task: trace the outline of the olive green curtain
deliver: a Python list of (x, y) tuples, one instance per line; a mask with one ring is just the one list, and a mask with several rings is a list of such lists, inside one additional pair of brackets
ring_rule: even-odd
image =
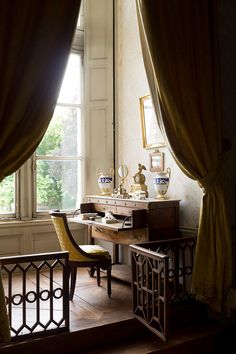
[(223, 310), (232, 283), (232, 264), (230, 227), (227, 204), (224, 189), (224, 164), (225, 153), (222, 137), (219, 72), (216, 24), (216, 0), (136, 0), (140, 35), (144, 61), (152, 97), (156, 111), (159, 126), (165, 136), (172, 155), (184, 173), (193, 179), (198, 181), (202, 187), (203, 191), (196, 252), (192, 284), (192, 291), (198, 299), (209, 304), (217, 311)]
[[(0, 129), (0, 181), (18, 169), (34, 152), (41, 140), (47, 128), (53, 113), (70, 50), (77, 21), (81, 0), (0, 0), (0, 7)], [(0, 342), (8, 341), (10, 336), (1, 277), (0, 278)]]
[(53, 113), (71, 46), (79, 11), (81, 0), (12, 0), (14, 1), (4, 0), (0, 2), (0, 124), (0, 181), (18, 169), (33, 153), (43, 137)]

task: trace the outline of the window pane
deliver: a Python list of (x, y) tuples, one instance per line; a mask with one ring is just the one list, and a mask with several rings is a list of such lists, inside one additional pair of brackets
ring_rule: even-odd
[(62, 85), (58, 100), (58, 103), (69, 103), (80, 104), (81, 102), (81, 56), (77, 54), (70, 54)]
[(77, 108), (71, 108), (59, 107), (57, 106), (54, 112), (54, 114), (46, 133), (36, 152), (37, 155), (46, 156), (81, 156), (81, 110)]
[(77, 29), (79, 27), (82, 27), (83, 29), (84, 23), (84, 1), (81, 1), (80, 9), (79, 14), (77, 25)]
[(5, 213), (3, 214), (12, 213), (10, 214), (15, 213), (15, 174), (12, 174), (4, 179), (0, 184), (0, 213)]
[(81, 173), (81, 161), (49, 161), (37, 160), (37, 211), (51, 210), (52, 209), (69, 210), (78, 208), (81, 202), (81, 183), (80, 179)]

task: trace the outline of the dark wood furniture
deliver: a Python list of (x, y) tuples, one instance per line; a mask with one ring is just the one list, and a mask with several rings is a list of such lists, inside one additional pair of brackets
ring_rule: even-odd
[[(178, 237), (179, 211), (179, 200), (159, 200), (148, 198), (144, 200), (123, 199), (101, 196), (85, 196), (85, 202), (81, 204), (81, 213), (97, 213), (104, 217), (106, 211), (111, 211), (115, 217), (120, 221), (115, 224), (105, 224), (100, 221), (83, 220), (81, 215), (69, 220), (88, 225), (89, 242), (93, 243), (95, 239), (105, 240), (113, 243), (113, 264), (119, 263), (119, 249), (118, 245), (128, 245), (140, 242), (160, 240)], [(124, 223), (127, 218), (132, 218), (132, 225), (128, 226)], [(115, 270), (114, 265), (112, 270)]]
[(138, 320), (159, 337), (165, 341), (169, 338), (170, 332), (174, 329), (182, 326), (193, 325), (197, 323), (206, 323), (207, 319), (207, 306), (197, 301), (191, 293), (191, 285), (196, 241), (196, 237), (183, 237), (176, 239), (172, 239), (161, 241), (145, 242), (138, 245), (131, 245), (132, 280), (133, 298), (133, 312)]
[[(69, 332), (69, 258), (68, 252), (49, 252), (51, 253), (30, 254), (26, 255), (2, 257), (0, 259), (0, 268), (3, 281), (4, 290), (8, 316), (10, 329), (11, 343), (6, 343), (10, 353), (16, 351), (11, 351), (12, 342), (24, 342), (29, 339), (32, 343), (34, 338), (57, 335), (64, 332)], [(0, 353), (5, 352), (2, 346), (4, 341), (3, 335), (0, 339)], [(4, 326), (3, 316), (1, 312), (1, 325)], [(23, 353), (19, 347), (17, 353)], [(25, 353), (29, 351), (25, 350)]]
[[(158, 200), (149, 198), (144, 200), (121, 199), (99, 196), (88, 196), (85, 198), (86, 202), (81, 204), (81, 213), (92, 212), (97, 212), (103, 215), (107, 211), (111, 211), (117, 219), (121, 221), (130, 216), (132, 219), (132, 227), (128, 229), (121, 227), (114, 231), (115, 224), (107, 225), (93, 225), (91, 235), (92, 237), (107, 240), (115, 243), (126, 244), (135, 243), (141, 241), (150, 241), (178, 237), (179, 200)], [(102, 229), (101, 234), (98, 230), (98, 227)]]

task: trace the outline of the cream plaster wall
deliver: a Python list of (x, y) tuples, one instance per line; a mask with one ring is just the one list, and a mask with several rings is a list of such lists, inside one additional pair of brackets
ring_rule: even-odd
[[(126, 186), (128, 190), (133, 181), (132, 177), (137, 170), (138, 163), (144, 164), (148, 170), (145, 172), (150, 197), (154, 197), (154, 191), (152, 181), (155, 173), (149, 171), (149, 153), (154, 151), (154, 149), (149, 150), (142, 148), (142, 140), (140, 116), (139, 97), (149, 94), (149, 90), (142, 58), (135, 4), (135, 0), (116, 0), (116, 53), (115, 55), (116, 61), (116, 129), (117, 165), (123, 163), (127, 165), (129, 169), (129, 175), (126, 181)], [(183, 174), (176, 164), (166, 148), (162, 148), (159, 150), (165, 153), (165, 167), (170, 167), (172, 172), (171, 181), (168, 192), (168, 197), (181, 200), (180, 209), (180, 226), (189, 227), (195, 227), (198, 225), (199, 209), (202, 193), (196, 182), (189, 179)]]

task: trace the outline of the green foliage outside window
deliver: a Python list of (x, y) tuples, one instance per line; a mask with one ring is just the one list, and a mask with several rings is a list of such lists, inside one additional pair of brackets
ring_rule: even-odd
[[(77, 152), (76, 146), (74, 145), (77, 140), (77, 111), (73, 109), (69, 109), (65, 113), (65, 109), (61, 114), (57, 111), (52, 120), (46, 134), (45, 135), (37, 150), (37, 156), (47, 156), (48, 160), (37, 160), (37, 210), (62, 209), (72, 209), (76, 207), (76, 190), (73, 190), (77, 183), (77, 161), (53, 160), (53, 157), (57, 156), (58, 157), (67, 155), (71, 156), (72, 154), (70, 150)], [(52, 156), (52, 160), (50, 160), (50, 156)]]
[(3, 213), (13, 213), (15, 209), (15, 199), (14, 194), (15, 196), (15, 190), (14, 175), (11, 175), (7, 177), (0, 183), (0, 212)]
[[(49, 165), (47, 161), (39, 161), (37, 165), (37, 203), (39, 207), (43, 209), (47, 207), (52, 208), (61, 208), (61, 194), (62, 194), (60, 181), (56, 181), (56, 174), (51, 171)], [(62, 122), (62, 117), (57, 117), (57, 120), (51, 122), (45, 136), (37, 149), (37, 155), (40, 156), (54, 155), (55, 152), (59, 149), (63, 136)]]

